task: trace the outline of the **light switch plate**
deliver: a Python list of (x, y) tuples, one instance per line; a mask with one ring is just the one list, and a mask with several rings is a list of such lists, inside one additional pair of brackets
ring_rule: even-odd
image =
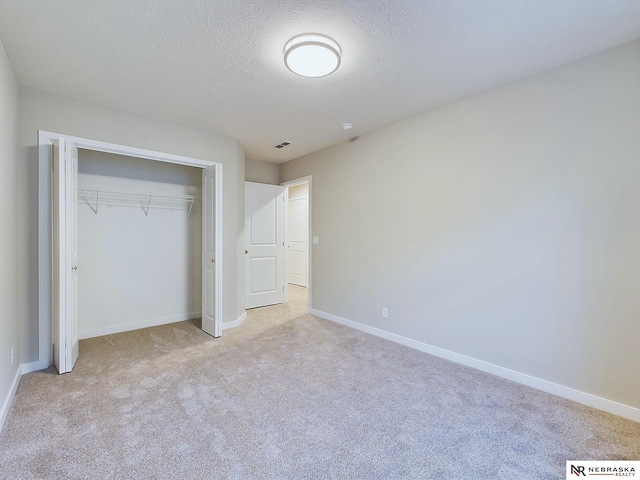
[(314, 245), (318, 245), (319, 243), (319, 237), (314, 235), (312, 240)]

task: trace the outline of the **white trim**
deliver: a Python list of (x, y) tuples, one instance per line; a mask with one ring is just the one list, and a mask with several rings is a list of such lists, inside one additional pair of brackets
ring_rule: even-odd
[(284, 190), (283, 207), (284, 242), (283, 247), (283, 303), (288, 303), (289, 299), (288, 276), (289, 278), (289, 239), (290, 235), (289, 228), (290, 224), (289, 213), (289, 189), (285, 186)]
[(635, 421), (640, 423), (640, 409), (590, 394), (496, 365), (405, 337), (318, 310), (310, 309), (312, 315), (338, 323), (394, 342), (430, 354), (492, 374), (552, 394)]
[(51, 203), (52, 145), (59, 136), (48, 132), (38, 131), (38, 170), (39, 174), (38, 191), (38, 249), (39, 255), (38, 268), (39, 314), (39, 351), (38, 362), (45, 363), (49, 365), (53, 364), (52, 307), (52, 282), (51, 257), (52, 207)]
[(194, 312), (190, 313), (152, 319), (136, 322), (89, 330), (81, 331), (78, 332), (78, 338), (81, 340), (106, 335), (130, 331), (138, 329), (163, 325), (201, 318), (201, 312)]
[(3, 427), (9, 411), (20, 381), (21, 375), (21, 368), (22, 367), (18, 366), (12, 384), (0, 410), (0, 433)]
[(239, 317), (235, 321), (225, 322), (222, 325), (222, 329), (224, 330), (237, 327), (239, 326), (246, 320), (247, 316), (247, 312), (246, 311)]
[(49, 368), (49, 362), (38, 361), (34, 362), (28, 363), (21, 365), (21, 373), (22, 375)]
[(311, 183), (312, 175), (308, 175), (306, 176), (300, 177), (295, 179), (283, 182), (280, 183), (280, 186), (285, 186), (290, 187), (307, 183)]
[[(52, 339), (51, 266), (51, 180), (52, 144), (61, 137), (68, 139), (79, 148), (170, 163), (202, 168), (216, 165), (216, 188), (216, 215), (216, 244), (222, 253), (223, 224), (222, 183), (222, 164), (218, 162), (188, 157), (99, 141), (46, 131), (38, 130), (38, 137), (38, 268), (38, 322), (39, 344), (38, 361), (32, 363), (44, 369), (53, 363)], [(221, 319), (223, 291), (222, 278), (222, 256), (220, 253), (218, 268), (220, 282), (217, 283), (216, 304)]]
[(215, 180), (216, 184), (215, 215), (215, 226), (216, 230), (215, 237), (215, 250), (216, 267), (215, 271), (216, 299), (215, 306), (216, 310), (215, 317), (215, 326), (217, 337), (221, 336), (223, 328), (223, 274), (224, 270), (223, 266), (224, 262), (223, 247), (223, 233), (224, 229), (223, 225), (224, 221), (223, 208), (223, 165), (219, 163), (216, 165)]
[[(308, 248), (308, 283), (307, 287), (308, 293), (308, 302), (310, 310), (313, 304), (312, 299), (312, 264), (313, 246), (312, 205), (312, 175), (300, 177), (292, 180), (280, 183), (281, 186), (287, 187), (286, 191), (288, 192), (288, 188), (293, 186), (299, 185), (307, 183), (308, 185), (308, 239), (309, 243)], [(288, 301), (288, 287), (285, 291), (286, 295), (285, 301)], [(287, 278), (287, 270), (285, 270), (285, 281)], [(285, 207), (288, 208), (288, 201)], [(285, 253), (285, 259), (287, 256), (285, 251)]]
[(134, 147), (109, 143), (95, 140), (43, 131), (38, 133), (52, 139), (62, 136), (68, 139), (79, 148), (107, 153), (164, 162), (201, 168), (213, 166), (216, 162), (208, 160), (200, 159), (160, 152)]

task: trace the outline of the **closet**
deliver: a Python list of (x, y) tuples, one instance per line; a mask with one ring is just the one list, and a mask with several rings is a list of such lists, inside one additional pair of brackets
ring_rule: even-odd
[(201, 317), (202, 196), (202, 169), (198, 168), (88, 150), (78, 149), (78, 227), (78, 337), (81, 339)]
[[(41, 169), (41, 185), (46, 189), (46, 176), (50, 175), (51, 209), (42, 201), (40, 223), (46, 231), (50, 220), (50, 243), (41, 238), (39, 269), (44, 302), (40, 318), (41, 358), (51, 358), (59, 373), (71, 372), (78, 356), (78, 339), (202, 316), (202, 330), (215, 337), (221, 336), (222, 327), (222, 163), (41, 131), (39, 131), (40, 164), (51, 168)], [(195, 261), (200, 261), (200, 276), (196, 276)], [(181, 166), (196, 167), (197, 171), (185, 170)], [(196, 172), (200, 173), (200, 184), (196, 180)], [(200, 292), (200, 309), (196, 303)], [(50, 304), (51, 315), (46, 315)]]

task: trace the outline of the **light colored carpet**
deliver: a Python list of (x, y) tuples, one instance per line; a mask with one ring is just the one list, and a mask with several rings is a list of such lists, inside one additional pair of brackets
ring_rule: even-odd
[(305, 314), (304, 289), (293, 289), (292, 304), (251, 310), (245, 324), (215, 340), (198, 329), (197, 322), (185, 322), (81, 341), (81, 354), (74, 372), (60, 376), (51, 369), (23, 376), (0, 439), (0, 479), (59, 478), (71, 479), (258, 478), (346, 478), (541, 479), (564, 478), (565, 459), (640, 459), (640, 424), (617, 417)]

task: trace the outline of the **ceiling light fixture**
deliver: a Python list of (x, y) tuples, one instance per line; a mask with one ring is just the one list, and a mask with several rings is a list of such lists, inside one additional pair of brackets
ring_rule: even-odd
[(336, 71), (340, 64), (341, 60), (341, 50), (339, 44), (331, 38), (321, 34), (303, 34), (294, 37), (285, 44), (284, 51), (284, 60), (285, 64), (289, 70), (298, 75), (305, 77), (317, 78), (326, 76)]

